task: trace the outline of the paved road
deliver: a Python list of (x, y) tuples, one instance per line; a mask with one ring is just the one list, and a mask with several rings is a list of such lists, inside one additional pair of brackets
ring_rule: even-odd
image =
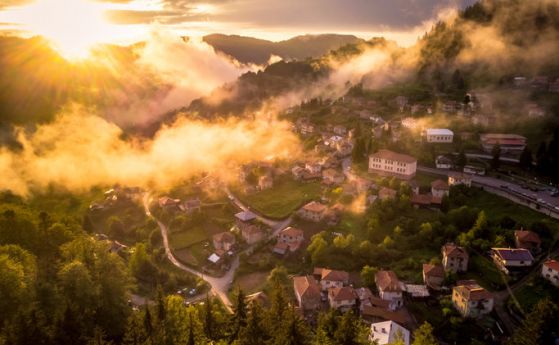
[[(512, 182), (487, 176), (472, 175), (472, 182), (476, 185), (484, 187), (486, 191), (506, 198), (521, 205), (529, 207), (539, 212), (554, 218), (559, 219), (559, 198), (553, 197), (545, 190), (535, 192), (522, 188), (519, 184)], [(442, 176), (447, 176), (451, 171), (418, 166), (417, 170), (425, 173)]]
[[(146, 216), (153, 218), (157, 223), (160, 229), (167, 258), (177, 267), (183, 270), (199, 277), (207, 282), (211, 287), (211, 291), (213, 295), (219, 297), (227, 309), (232, 313), (232, 304), (228, 296), (228, 292), (233, 281), (235, 273), (239, 266), (239, 254), (235, 255), (231, 263), (230, 268), (223, 276), (219, 277), (210, 276), (187, 266), (181, 263), (173, 254), (169, 246), (168, 233), (168, 227), (163, 223), (154, 217), (149, 208), (151, 200), (149, 193), (145, 193), (143, 197), (143, 203)], [(257, 215), (258, 219), (269, 226), (273, 229), (272, 233), (269, 235), (269, 239), (277, 235), (277, 233), (288, 226), (292, 220), (291, 216), (284, 220), (279, 221), (273, 220)], [(243, 210), (250, 209), (245, 205), (228, 190), (227, 191), (229, 198), (236, 206)], [(252, 250), (254, 246), (251, 246), (244, 250), (247, 251)]]

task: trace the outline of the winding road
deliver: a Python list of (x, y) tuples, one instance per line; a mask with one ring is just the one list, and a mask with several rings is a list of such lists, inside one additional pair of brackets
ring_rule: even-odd
[[(239, 266), (239, 255), (242, 253), (237, 253), (234, 257), (231, 263), (230, 268), (223, 276), (219, 277), (210, 276), (185, 265), (180, 262), (173, 254), (169, 244), (168, 233), (168, 227), (154, 216), (150, 210), (149, 206), (152, 199), (149, 193), (145, 192), (143, 198), (143, 204), (146, 216), (155, 220), (160, 228), (166, 255), (170, 262), (182, 270), (197, 276), (207, 282), (211, 287), (211, 291), (213, 295), (219, 297), (222, 302), (227, 309), (232, 313), (232, 304), (228, 295), (229, 290), (234, 278), (235, 272)], [(267, 225), (273, 230), (269, 235), (268, 239), (275, 237), (279, 232), (288, 226), (292, 220), (292, 216), (280, 221), (269, 219), (252, 211), (256, 215), (258, 220)], [(244, 211), (251, 210), (245, 205), (227, 189), (225, 190), (232, 203), (240, 209)], [(254, 245), (245, 248), (244, 252), (252, 250)]]

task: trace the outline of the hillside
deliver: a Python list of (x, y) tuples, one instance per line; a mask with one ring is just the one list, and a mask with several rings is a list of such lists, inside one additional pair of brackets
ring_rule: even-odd
[(217, 50), (230, 56), (242, 63), (266, 64), (270, 59), (272, 55), (280, 57), (285, 60), (293, 60), (291, 59), (303, 60), (307, 58), (315, 58), (327, 54), (330, 50), (335, 50), (345, 45), (363, 42), (363, 40), (351, 35), (324, 34), (322, 35), (304, 35), (295, 37), (288, 40), (277, 42), (235, 35), (214, 34), (203, 37), (203, 40), (212, 46)]

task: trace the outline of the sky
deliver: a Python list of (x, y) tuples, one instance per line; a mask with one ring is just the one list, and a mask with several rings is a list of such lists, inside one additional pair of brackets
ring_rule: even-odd
[(108, 41), (129, 40), (138, 40), (155, 26), (165, 28), (182, 35), (197, 36), (213, 33), (238, 34), (277, 41), (303, 34), (336, 33), (351, 34), (367, 39), (382, 35), (406, 45), (413, 43), (417, 37), (425, 32), (440, 13), (453, 8), (460, 8), (472, 4), (474, 0), (197, 0), (0, 0), (0, 30), (30, 34), (61, 35), (61, 31), (70, 31), (85, 36), (97, 31), (95, 39)]

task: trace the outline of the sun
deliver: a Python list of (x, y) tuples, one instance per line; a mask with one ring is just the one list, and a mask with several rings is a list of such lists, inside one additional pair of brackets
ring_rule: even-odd
[(73, 60), (86, 58), (89, 54), (92, 47), (99, 43), (110, 41), (111, 35), (111, 24), (105, 19), (104, 8), (100, 3), (87, 0), (38, 0), (31, 4), (17, 9), (13, 14), (14, 19), (27, 31), (44, 37), (50, 41), (55, 49), (66, 58)]

